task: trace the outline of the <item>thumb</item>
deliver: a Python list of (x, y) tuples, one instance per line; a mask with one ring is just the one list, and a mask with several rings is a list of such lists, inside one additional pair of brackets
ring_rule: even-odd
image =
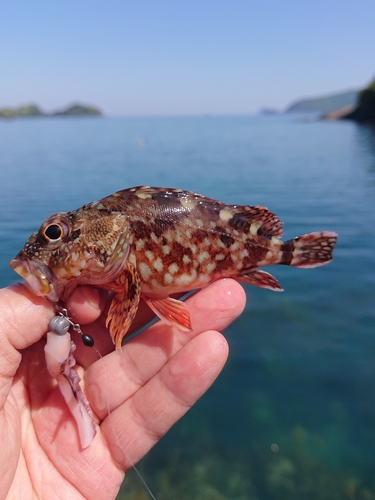
[(19, 351), (26, 348), (35, 343), (43, 336), (48, 329), (48, 325), (50, 320), (54, 315), (53, 307), (47, 300), (40, 297), (37, 297), (22, 284), (17, 284), (6, 288), (0, 289), (0, 408), (2, 408), (11, 388), (12, 382), (21, 361), (22, 356)]

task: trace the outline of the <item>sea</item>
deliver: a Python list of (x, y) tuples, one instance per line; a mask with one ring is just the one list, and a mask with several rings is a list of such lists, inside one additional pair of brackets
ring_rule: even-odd
[[(138, 464), (139, 471), (157, 500), (319, 500), (375, 500), (375, 129), (348, 121), (323, 122), (315, 114), (129, 118), (32, 118), (0, 121), (0, 285), (4, 287), (19, 280), (7, 263), (21, 248), (29, 235), (53, 212), (71, 210), (124, 188), (142, 185), (188, 189), (231, 204), (265, 205), (283, 220), (285, 239), (313, 231), (330, 230), (340, 234), (332, 263), (326, 266), (305, 270), (281, 266), (270, 269), (285, 290), (282, 294), (245, 285), (247, 304), (244, 313), (224, 331), (231, 351), (224, 370), (205, 395)], [(147, 500), (150, 496), (135, 471), (128, 472), (117, 499)]]

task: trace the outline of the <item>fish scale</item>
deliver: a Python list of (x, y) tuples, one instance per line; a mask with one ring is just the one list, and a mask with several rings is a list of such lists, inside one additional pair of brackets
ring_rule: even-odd
[(241, 282), (277, 291), (283, 290), (275, 278), (257, 267), (278, 264), (304, 268), (322, 266), (330, 261), (337, 238), (336, 232), (322, 231), (300, 236), (285, 242), (281, 240), (283, 225), (277, 216), (262, 206), (229, 205), (201, 195), (179, 189), (139, 186), (119, 191), (98, 201), (87, 204), (75, 211), (54, 214), (43, 223), (38, 232), (32, 234), (22, 250), (10, 263), (11, 267), (25, 279), (36, 294), (45, 296), (54, 302), (65, 301), (78, 284), (88, 284), (115, 292), (107, 318), (107, 324), (114, 343), (118, 349), (136, 314), (140, 297), (144, 299), (151, 309), (165, 322), (183, 329), (191, 329), (190, 315), (185, 304), (170, 297), (173, 294), (201, 288), (220, 278), (231, 277)]

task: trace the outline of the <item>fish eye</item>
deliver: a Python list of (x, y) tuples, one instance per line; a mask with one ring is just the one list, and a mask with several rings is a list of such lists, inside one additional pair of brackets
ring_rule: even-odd
[(39, 230), (39, 235), (44, 242), (48, 244), (48, 248), (54, 248), (67, 238), (68, 238), (71, 232), (71, 225), (69, 219), (65, 217), (65, 213), (59, 213), (53, 215), (43, 223)]
[(59, 239), (63, 236), (63, 230), (61, 226), (57, 224), (49, 224), (44, 231), (44, 235), (47, 239), (51, 241), (55, 241)]

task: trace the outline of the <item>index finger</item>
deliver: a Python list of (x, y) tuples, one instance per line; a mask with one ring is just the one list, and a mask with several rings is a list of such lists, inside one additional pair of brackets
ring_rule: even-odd
[(111, 353), (89, 367), (85, 375), (85, 388), (94, 412), (102, 419), (131, 396), (154, 376), (171, 357), (192, 339), (200, 333), (209, 329), (221, 331), (233, 321), (243, 310), (245, 303), (245, 293), (241, 285), (229, 279), (217, 281), (186, 300), (192, 318), (193, 330), (189, 332), (179, 330), (159, 321), (124, 346), (122, 350)]

